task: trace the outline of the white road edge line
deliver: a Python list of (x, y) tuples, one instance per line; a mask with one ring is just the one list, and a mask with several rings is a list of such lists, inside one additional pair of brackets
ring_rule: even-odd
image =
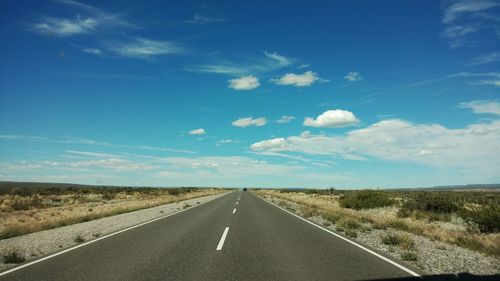
[(339, 235), (332, 231), (322, 227), (289, 211), (281, 207), (262, 198), (256, 195), (254, 195), (261, 199), (270, 204), (290, 214), (291, 215), (296, 217), (314, 226), (335, 236), (361, 249), (366, 251), (391, 264), (416, 277), (422, 277), (419, 274), (383, 256), (359, 244), (344, 237)]
[[(213, 200), (215, 199), (206, 202), (189, 208), (180, 210), (170, 214), (141, 223), (121, 230), (108, 234), (87, 242), (85, 242), (75, 246), (36, 260), (30, 262), (8, 270), (0, 273), (0, 277), (16, 271), (21, 269), (32, 265), (49, 259), (82, 247), (96, 242), (110, 237), (121, 233), (147, 224), (160, 220), (185, 211), (190, 210), (194, 208), (202, 205)], [(228, 193), (222, 196), (230, 194)]]
[(232, 213), (234, 214), (236, 212), (236, 208), (235, 207)]
[(219, 251), (221, 250), (224, 244), (225, 240), (227, 236), (228, 230), (229, 232), (229, 227), (226, 227), (223, 233), (217, 246), (216, 250)]

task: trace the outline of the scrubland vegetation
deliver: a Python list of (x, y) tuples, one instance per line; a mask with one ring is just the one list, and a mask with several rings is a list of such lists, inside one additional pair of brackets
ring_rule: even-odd
[[(0, 187), (0, 239), (8, 238), (39, 231), (87, 221), (165, 204), (177, 202), (198, 197), (216, 194), (225, 191), (221, 189), (209, 189), (184, 187), (180, 188), (142, 188), (120, 187), (103, 187), (74, 185), (22, 184), (7, 184), (3, 183)], [(190, 206), (180, 206), (185, 209)], [(77, 236), (74, 241), (79, 240)]]
[[(356, 237), (359, 232), (367, 232), (373, 229), (393, 229), (405, 233), (423, 236), (430, 239), (444, 242), (483, 253), (495, 257), (500, 257), (500, 209), (498, 205), (500, 201), (500, 194), (499, 190), (479, 191), (400, 191), (367, 190), (351, 191), (338, 191), (333, 189), (321, 190), (288, 190), (260, 190), (256, 191), (259, 195), (269, 196), (280, 199), (280, 205), (305, 217), (317, 216), (324, 219), (323, 225), (331, 225), (336, 230), (350, 237)], [(402, 259), (412, 261), (418, 259), (411, 236), (390, 234), (380, 237), (382, 244), (398, 247), (406, 252), (400, 255)], [(300, 208), (290, 208), (294, 204)]]

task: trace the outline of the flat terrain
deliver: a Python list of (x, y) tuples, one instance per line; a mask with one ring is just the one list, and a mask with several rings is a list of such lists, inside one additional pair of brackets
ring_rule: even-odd
[(0, 280), (368, 280), (411, 276), (410, 272), (329, 233), (268, 203), (249, 192), (236, 191), (209, 202), (173, 215), (89, 244), (0, 276)]

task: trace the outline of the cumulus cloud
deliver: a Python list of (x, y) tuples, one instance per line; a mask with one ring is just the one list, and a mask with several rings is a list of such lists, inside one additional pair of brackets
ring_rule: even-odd
[(206, 134), (206, 133), (205, 129), (201, 128), (197, 128), (199, 129), (196, 129), (189, 131), (189, 134), (192, 135), (201, 135)]
[(267, 124), (267, 119), (263, 117), (257, 118), (247, 117), (245, 118), (241, 118), (232, 122), (232, 125), (237, 127), (241, 127), (243, 128), (251, 126), (263, 126)]
[(271, 80), (272, 81), (279, 85), (292, 85), (298, 87), (302, 87), (309, 86), (318, 81), (321, 82), (326, 82), (329, 80), (325, 80), (321, 78), (315, 73), (311, 71), (307, 71), (306, 73), (300, 74), (288, 73), (284, 75), (280, 78)]
[(326, 111), (314, 119), (310, 117), (305, 118), (303, 124), (304, 126), (319, 127), (326, 127), (330, 128), (337, 127), (344, 127), (354, 125), (360, 122), (359, 121), (352, 112), (344, 110), (337, 109), (335, 110), (330, 110)]
[(482, 178), (497, 177), (500, 169), (500, 150), (498, 146), (500, 142), (500, 120), (470, 125), (464, 128), (450, 129), (438, 124), (415, 124), (407, 121), (395, 119), (381, 121), (362, 129), (353, 130), (341, 136), (310, 135), (292, 136), (285, 138), (265, 140), (252, 144), (249, 149), (258, 152), (276, 152), (284, 154), (291, 153), (295, 156), (298, 152), (307, 155), (323, 155), (338, 158), (367, 161), (372, 158), (392, 161), (409, 162), (450, 169), (458, 169), (470, 175), (477, 173), (485, 176)]
[(250, 148), (255, 151), (270, 150), (277, 148), (284, 148), (286, 144), (286, 140), (283, 138), (273, 138), (275, 139), (271, 139), (258, 142), (252, 144)]
[(276, 124), (277, 123), (281, 124), (288, 123), (296, 118), (293, 116), (291, 116), (283, 115), (280, 119), (276, 120)]
[(260, 86), (260, 84), (258, 78), (254, 76), (250, 75), (248, 76), (241, 76), (243, 77), (228, 80), (229, 83), (228, 86), (233, 89), (238, 90), (247, 90), (254, 89)]
[(496, 101), (486, 100), (474, 100), (476, 101), (463, 102), (459, 104), (460, 109), (461, 108), (467, 108), (472, 109), (473, 112), (477, 114), (492, 114), (500, 116), (500, 103)]
[(358, 81), (362, 80), (362, 78), (359, 72), (350, 72), (344, 76), (344, 79), (349, 81), (352, 82)]

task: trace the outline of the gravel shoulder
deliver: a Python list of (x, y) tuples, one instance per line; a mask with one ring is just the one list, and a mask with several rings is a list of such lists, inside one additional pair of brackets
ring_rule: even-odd
[[(392, 257), (396, 260), (400, 260), (402, 255), (405, 251), (395, 246), (387, 245), (383, 243), (381, 237), (388, 234), (401, 234), (410, 236), (415, 244), (415, 251), (413, 251), (417, 256), (416, 260), (406, 260), (403, 262), (412, 265), (420, 269), (425, 273), (430, 274), (445, 274), (470, 273), (480, 275), (500, 274), (500, 259), (482, 254), (468, 249), (438, 241), (434, 241), (429, 238), (398, 230), (392, 229), (369, 229), (357, 232), (357, 238), (347, 237), (351, 240), (359, 242), (370, 247), (386, 254)], [(346, 235), (341, 232), (337, 231), (335, 226), (319, 216), (306, 217), (306, 219), (344, 236)], [(286, 203), (289, 210), (303, 217), (299, 210), (301, 209), (299, 204), (287, 200)], [(269, 196), (260, 196), (265, 200), (278, 205), (284, 200)]]
[[(56, 252), (76, 245), (85, 241), (89, 241), (97, 238), (147, 221), (165, 216), (181, 210), (205, 203), (225, 195), (228, 193), (219, 194), (195, 198), (187, 200), (132, 212), (81, 223), (66, 226), (2, 240), (0, 240), (0, 258), (12, 252), (20, 254), (28, 262)], [(19, 265), (17, 264), (5, 264), (1, 258), (0, 263), (0, 272)]]

